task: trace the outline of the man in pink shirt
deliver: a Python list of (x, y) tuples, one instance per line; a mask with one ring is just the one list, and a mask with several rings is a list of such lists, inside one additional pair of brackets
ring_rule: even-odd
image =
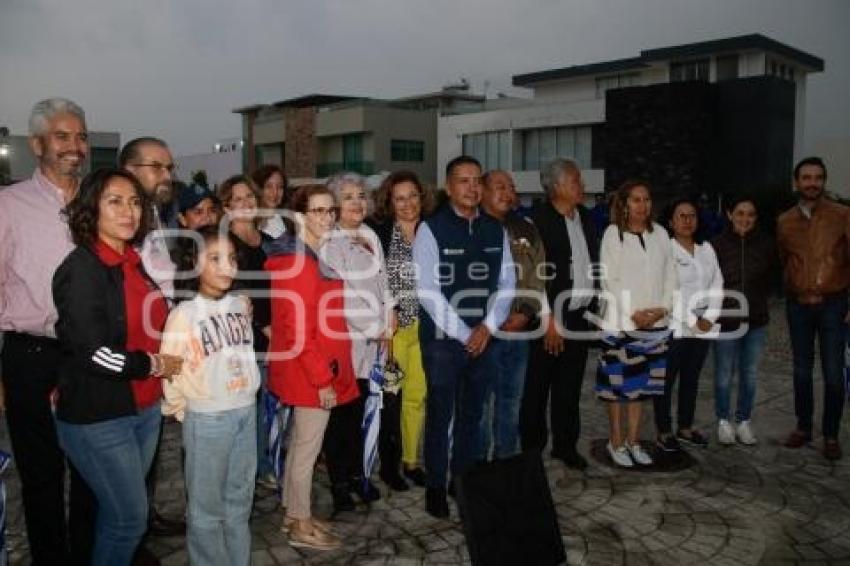
[(65, 459), (56, 436), (50, 398), (56, 386), (59, 349), (54, 328), (57, 316), (52, 297), (52, 279), (54, 271), (73, 247), (65, 220), (60, 212), (78, 191), (81, 171), (88, 155), (88, 143), (84, 112), (78, 105), (66, 99), (52, 98), (35, 103), (29, 120), (30, 146), (38, 161), (38, 166), (31, 179), (16, 184), (0, 192), (0, 329), (3, 339), (1, 375), (5, 394), (5, 408), (16, 466), (20, 475), (25, 519), (33, 564), (80, 564), (88, 562), (93, 539), (94, 497), (78, 474), (72, 468), (68, 523), (65, 519), (64, 488)]

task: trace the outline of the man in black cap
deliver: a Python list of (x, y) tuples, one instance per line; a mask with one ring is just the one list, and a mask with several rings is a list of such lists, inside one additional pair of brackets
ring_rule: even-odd
[(196, 230), (202, 227), (216, 224), (219, 216), (218, 202), (214, 194), (205, 186), (198, 184), (191, 184), (183, 189), (178, 196), (178, 221), (181, 227), (191, 230)]

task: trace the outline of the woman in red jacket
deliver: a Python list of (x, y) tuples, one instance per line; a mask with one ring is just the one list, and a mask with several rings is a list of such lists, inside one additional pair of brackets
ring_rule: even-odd
[(325, 550), (337, 548), (341, 541), (331, 533), (328, 523), (310, 516), (310, 495), (313, 470), (332, 408), (352, 401), (359, 396), (352, 365), (351, 344), (343, 311), (343, 280), (318, 258), (316, 252), (323, 238), (335, 223), (337, 207), (332, 194), (322, 186), (304, 187), (294, 196), (293, 205), (297, 219), (297, 235), (286, 234), (270, 246), (266, 269), (271, 272), (272, 306), (272, 336), (269, 351), (269, 389), (285, 404), (293, 407), (292, 433), (286, 460), (283, 501), (286, 511), (283, 530), (288, 530), (290, 545)]

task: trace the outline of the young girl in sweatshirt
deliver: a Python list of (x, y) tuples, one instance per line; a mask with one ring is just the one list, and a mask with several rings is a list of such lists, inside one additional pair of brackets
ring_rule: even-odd
[(255, 403), (260, 379), (254, 352), (251, 322), (247, 301), (242, 297), (228, 293), (237, 270), (236, 249), (231, 236), (214, 227), (199, 229), (197, 241), (188, 247), (178, 264), (178, 270), (195, 271), (198, 276), (186, 286), (196, 293), (194, 297), (179, 304), (168, 316), (160, 352), (182, 356), (185, 361), (181, 372), (163, 386), (163, 415), (173, 415), (183, 423), (183, 442), (185, 449), (185, 475), (189, 509), (187, 542), (190, 562), (194, 564), (218, 564), (247, 565), (250, 561), (251, 540), (249, 526), (257, 461)]

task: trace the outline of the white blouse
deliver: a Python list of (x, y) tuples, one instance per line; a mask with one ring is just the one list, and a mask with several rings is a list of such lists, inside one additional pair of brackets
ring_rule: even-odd
[[(663, 308), (672, 313), (678, 281), (677, 271), (672, 257), (668, 233), (659, 225), (653, 222), (653, 231), (645, 231), (639, 235), (624, 231), (621, 236), (618, 227), (612, 224), (605, 231), (602, 239), (600, 253), (600, 277), (603, 294), (604, 313), (602, 323), (603, 329), (611, 332), (636, 330), (636, 326), (631, 318), (635, 311), (650, 308)], [(668, 326), (667, 317), (656, 322), (656, 329)]]
[(708, 243), (695, 244), (693, 256), (674, 238), (670, 238), (670, 245), (672, 257), (677, 269), (679, 288), (671, 317), (671, 325), (674, 329), (676, 337), (690, 337), (699, 336), (708, 337), (716, 335), (719, 326), (715, 324), (708, 333), (701, 333), (695, 328), (698, 317), (713, 323), (719, 318), (722, 306), (723, 280), (716, 255), (712, 246)]

